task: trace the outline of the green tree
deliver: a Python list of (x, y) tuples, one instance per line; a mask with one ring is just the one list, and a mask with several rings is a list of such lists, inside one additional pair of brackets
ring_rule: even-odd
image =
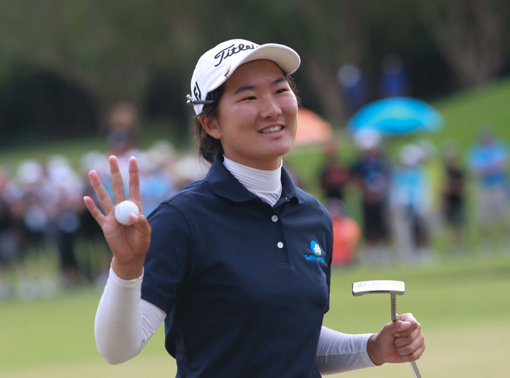
[(111, 105), (119, 101), (128, 101), (142, 108), (152, 82), (161, 73), (182, 92), (182, 104), (169, 104), (169, 108), (183, 105), (194, 63), (204, 50), (228, 38), (246, 38), (262, 43), (275, 41), (293, 46), (302, 56), (302, 67), (296, 75), (300, 88), (306, 90), (307, 97), (315, 99), (318, 110), (329, 119), (340, 123), (346, 119), (341, 92), (336, 78), (339, 67), (346, 63), (356, 63), (374, 76), (385, 53), (411, 51), (418, 40), (428, 39), (434, 41), (463, 86), (477, 85), (493, 78), (507, 58), (510, 43), (503, 38), (508, 32), (509, 4), (499, 0), (432, 0), (425, 2), (402, 0), (277, 0), (216, 0), (196, 0), (187, 2), (178, 0), (72, 0), (25, 0), (0, 2), (0, 56), (3, 62), (21, 62), (56, 74), (73, 85), (82, 88), (95, 103), (99, 117), (104, 121)]
[(463, 87), (477, 86), (486, 83), (497, 75), (504, 63), (508, 52), (507, 36), (509, 31), (507, 24), (509, 11), (509, 3), (498, 0), (487, 0), (483, 1), (475, 0), (433, 0), (420, 3), (420, 14), (427, 29), (446, 60), (450, 65), (459, 85)]
[(66, 80), (82, 88), (96, 102), (99, 113), (104, 121), (107, 112), (114, 103), (120, 101), (129, 101), (137, 106), (141, 105), (153, 72), (162, 67), (172, 70), (181, 67), (180, 54), (174, 54), (181, 47), (173, 27), (179, 23), (179, 15), (174, 12), (169, 2), (158, 0), (142, 2), (134, 0), (110, 0), (106, 2), (95, 0), (78, 0), (74, 1), (52, 0), (41, 1), (28, 0), (21, 2), (1, 2), (0, 7), (0, 53), (7, 58), (14, 58), (57, 73)]

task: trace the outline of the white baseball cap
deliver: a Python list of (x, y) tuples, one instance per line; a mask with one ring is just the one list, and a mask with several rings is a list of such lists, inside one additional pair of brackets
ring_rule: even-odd
[(222, 85), (233, 73), (240, 65), (254, 60), (265, 59), (275, 62), (287, 74), (291, 74), (295, 72), (300, 65), (300, 58), (296, 51), (289, 47), (284, 45), (271, 43), (260, 45), (247, 40), (239, 39), (233, 39), (221, 43), (204, 53), (200, 58), (197, 63), (191, 79), (191, 93), (187, 95), (187, 102), (192, 104), (197, 115), (201, 114), (204, 104), (211, 103), (206, 100), (208, 94)]

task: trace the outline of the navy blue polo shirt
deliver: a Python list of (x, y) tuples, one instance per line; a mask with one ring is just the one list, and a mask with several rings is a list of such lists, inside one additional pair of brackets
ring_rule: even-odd
[(146, 259), (141, 297), (167, 312), (165, 323), (165, 345), (168, 352), (177, 359), (178, 377), (321, 377), (314, 363), (319, 334), (324, 315), (329, 307), (329, 289), (332, 242), (332, 226), (329, 214), (314, 197), (296, 187), (286, 170), (282, 168), (282, 196), (273, 208), (247, 190), (224, 166), (221, 158), (217, 156), (206, 178), (191, 185), (160, 205), (149, 217), (153, 232), (151, 246)]

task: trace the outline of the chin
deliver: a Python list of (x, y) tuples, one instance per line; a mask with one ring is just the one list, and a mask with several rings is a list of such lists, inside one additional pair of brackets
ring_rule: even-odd
[(282, 156), (286, 154), (290, 151), (293, 144), (289, 142), (290, 143), (284, 143), (278, 146), (276, 146), (268, 151), (268, 155), (277, 156)]

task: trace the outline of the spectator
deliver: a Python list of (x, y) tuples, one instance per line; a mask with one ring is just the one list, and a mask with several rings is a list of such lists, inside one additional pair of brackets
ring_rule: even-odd
[(82, 283), (85, 277), (84, 266), (78, 262), (75, 242), (81, 226), (80, 214), (84, 208), (81, 199), (84, 190), (84, 186), (80, 178), (73, 170), (68, 160), (62, 156), (52, 156), (47, 163), (47, 173), (52, 192), (54, 193), (53, 202), (51, 206), (52, 210), (52, 220), (54, 224), (55, 236), (55, 240), (59, 255), (61, 278), (61, 283), (64, 288), (72, 288)]
[[(108, 121), (108, 134), (106, 139), (107, 147), (107, 155), (113, 155), (117, 156), (123, 177), (128, 177), (128, 161), (131, 156), (141, 157), (141, 152), (138, 147), (139, 118), (138, 109), (132, 104), (128, 102), (121, 102), (116, 104), (111, 108)], [(106, 187), (111, 195), (111, 188)]]
[(374, 130), (366, 129), (360, 131), (355, 137), (355, 141), (360, 151), (360, 157), (354, 164), (352, 168), (353, 180), (361, 192), (361, 197), (363, 240), (364, 244), (360, 257), (371, 263), (381, 263), (391, 258), (390, 239), (387, 216), (388, 212), (388, 195), (391, 167), (384, 155), (382, 145), (382, 140), (380, 134)]
[(150, 149), (143, 154), (142, 162), (141, 183), (141, 189), (145, 195), (142, 201), (142, 206), (145, 213), (150, 214), (164, 199), (168, 198), (177, 191), (172, 174), (173, 164), (175, 158), (173, 150), (170, 145), (164, 145), (162, 142), (158, 142)]
[(338, 72), (337, 77), (338, 82), (341, 87), (346, 109), (349, 114), (353, 114), (366, 103), (367, 96), (366, 93), (366, 83), (361, 70), (356, 64), (346, 64), (341, 66)]
[(127, 151), (134, 148), (138, 145), (139, 119), (138, 110), (133, 104), (126, 102), (122, 102), (113, 106), (110, 112), (109, 118), (107, 142), (111, 153), (117, 156), (123, 155)]
[(45, 198), (53, 198), (53, 193), (48, 188), (45, 169), (41, 163), (32, 159), (27, 159), (18, 166), (16, 174), (16, 184), (22, 213), (23, 227), (23, 233), (21, 247), (21, 257), (24, 258), (27, 253), (31, 252), (40, 253), (46, 245), (48, 232), (50, 229), (49, 201)]
[(381, 84), (381, 91), (382, 97), (387, 97), (404, 96), (408, 95), (408, 78), (401, 59), (397, 54), (388, 54), (383, 60), (380, 86)]
[(15, 233), (13, 231), (13, 217), (9, 203), (6, 194), (6, 189), (10, 180), (9, 174), (0, 167), (0, 300), (7, 297), (10, 293), (11, 289), (5, 277), (5, 271), (16, 259), (16, 253), (17, 249)]
[(325, 145), (324, 150), (325, 163), (324, 164), (320, 174), (320, 186), (323, 194), (326, 200), (333, 199), (344, 201), (344, 193), (347, 185), (350, 179), (350, 171), (349, 166), (341, 161), (338, 155), (339, 148), (339, 144), (337, 140), (334, 139)]
[[(86, 246), (87, 264), (82, 266), (83, 272), (86, 276), (89, 282), (95, 282), (100, 286), (104, 285), (109, 264), (109, 257), (107, 244), (102, 236), (102, 231), (88, 211), (84, 208), (80, 213), (80, 231), (78, 237), (81, 245)], [(95, 198), (95, 193), (88, 181), (87, 176), (89, 170), (95, 169), (101, 177), (105, 177), (108, 173), (103, 171), (102, 168), (108, 158), (102, 153), (97, 151), (89, 151), (80, 159), (80, 176), (84, 185), (83, 194)]]
[(460, 164), (457, 152), (451, 147), (445, 151), (444, 158), (444, 171), (445, 181), (443, 186), (441, 207), (443, 220), (448, 227), (453, 231), (454, 243), (457, 248), (461, 248), (464, 241), (463, 234), (463, 229), (465, 221), (464, 206), (465, 208), (465, 195), (466, 179), (464, 170)]
[(400, 156), (400, 165), (393, 170), (391, 192), (392, 221), (398, 259), (405, 262), (428, 262), (432, 256), (430, 244), (431, 187), (424, 165), (426, 155), (422, 148), (417, 145), (410, 144), (403, 147)]
[(507, 174), (508, 164), (508, 148), (506, 143), (495, 138), (492, 131), (486, 125), (480, 131), (477, 142), (471, 148), (468, 155), (468, 164), (477, 181), (477, 198), (479, 221), (479, 227), (483, 241), (498, 240), (502, 235), (507, 235), (510, 228), (509, 215), (509, 209), (508, 180)]

